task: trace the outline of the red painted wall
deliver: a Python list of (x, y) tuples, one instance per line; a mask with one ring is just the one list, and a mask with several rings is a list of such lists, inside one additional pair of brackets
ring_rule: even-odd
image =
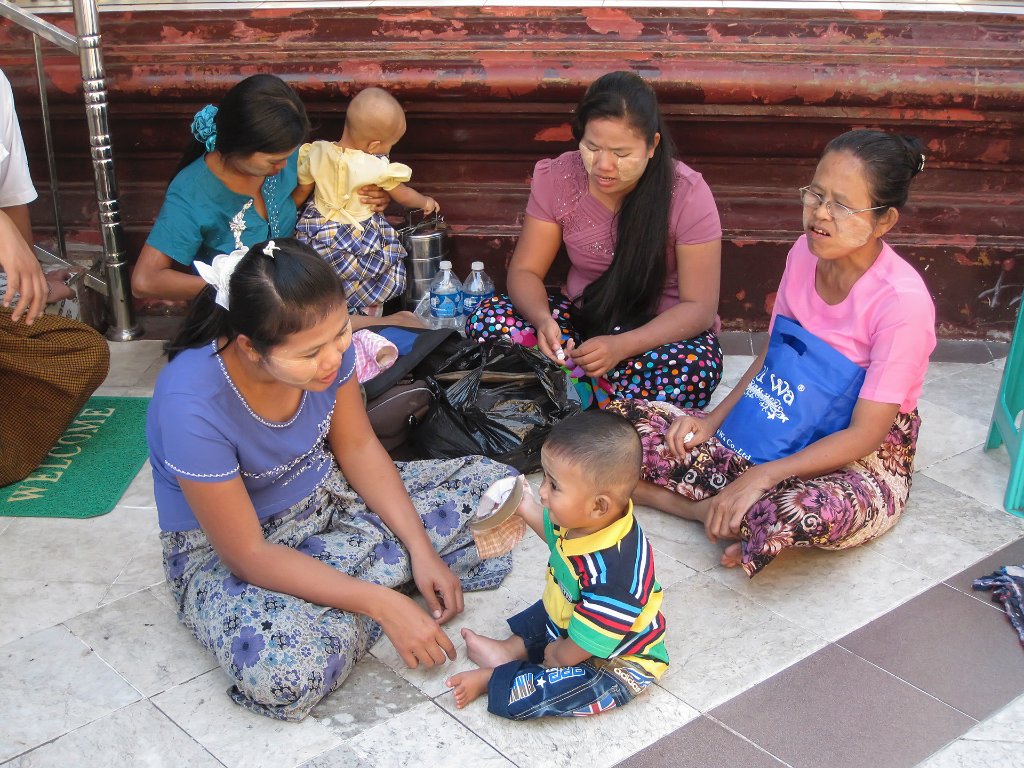
[[(943, 336), (991, 335), (1009, 328), (1024, 279), (1024, 188), (1020, 182), (1024, 152), (1024, 17), (972, 14), (684, 9), (422, 8), (416, 9), (272, 11), (103, 12), (101, 22), (110, 93), (113, 141), (128, 245), (136, 253), (156, 212), (196, 109), (219, 96), (241, 76), (268, 70), (288, 79), (303, 96), (320, 138), (340, 135), (347, 98), (368, 84), (388, 87), (407, 107), (409, 131), (392, 156), (413, 166), (415, 187), (438, 198), (454, 228), (453, 251), (459, 269), (482, 257), (499, 284), (518, 231), (533, 163), (572, 147), (567, 124), (571, 109), (591, 79), (611, 69), (632, 68), (655, 83), (684, 160), (702, 172), (718, 199), (725, 231), (721, 314), (730, 328), (760, 328), (801, 217), (794, 190), (809, 180), (821, 149), (830, 138), (851, 127), (877, 127), (917, 134), (929, 147), (928, 168), (915, 182), (911, 202), (889, 241), (921, 270), (936, 299)], [(76, 59), (55, 51), (47, 60), (66, 216), (79, 239), (89, 238), (95, 209)], [(0, 21), (0, 64), (14, 84), (36, 178), (43, 190), (46, 176), (30, 40), (24, 32)], [(33, 215), (44, 232), (53, 217), (38, 203)], [(71, 29), (67, 16), (48, 17)]]

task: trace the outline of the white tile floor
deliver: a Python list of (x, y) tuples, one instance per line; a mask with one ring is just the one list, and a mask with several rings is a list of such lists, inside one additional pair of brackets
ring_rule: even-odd
[[(609, 766), (772, 675), (1023, 535), (1024, 522), (1000, 509), (1008, 462), (1004, 454), (980, 450), (1002, 365), (998, 362), (981, 365), (938, 363), (931, 365), (921, 408), (926, 419), (911, 506), (901, 524), (885, 538), (848, 553), (805, 552), (782, 557), (754, 581), (717, 566), (719, 549), (705, 540), (699, 528), (642, 508), (637, 512), (656, 547), (657, 569), (665, 589), (672, 666), (658, 687), (626, 708), (596, 718), (514, 724), (488, 715), (482, 700), (459, 712), (442, 682), (445, 676), (467, 666), (457, 629), (464, 626), (500, 635), (505, 616), (535, 600), (540, 593), (544, 546), (530, 538), (517, 550), (515, 571), (497, 591), (467, 595), (467, 611), (449, 627), (461, 657), (445, 670), (406, 671), (386, 639), (377, 645), (346, 683), (301, 723), (279, 723), (247, 713), (226, 698), (228, 679), (178, 622), (163, 583), (149, 469), (146, 465), (111, 514), (90, 520), (0, 519), (0, 762), (7, 766), (310, 766), (534, 766), (542, 755), (547, 766)], [(1020, 766), (1024, 745), (1024, 701), (1022, 697), (926, 761), (927, 768)], [(162, 365), (159, 341), (113, 344), (111, 373), (99, 394), (147, 396)], [(725, 382), (717, 397), (735, 382), (750, 358), (727, 357)]]

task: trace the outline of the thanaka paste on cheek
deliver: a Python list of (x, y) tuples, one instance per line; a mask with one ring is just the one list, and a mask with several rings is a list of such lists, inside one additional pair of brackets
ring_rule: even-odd
[(581, 144), (579, 147), (581, 158), (588, 175), (592, 173), (595, 153)]
[(873, 227), (870, 222), (856, 215), (837, 224), (834, 239), (843, 246), (854, 249), (864, 246), (871, 238)]

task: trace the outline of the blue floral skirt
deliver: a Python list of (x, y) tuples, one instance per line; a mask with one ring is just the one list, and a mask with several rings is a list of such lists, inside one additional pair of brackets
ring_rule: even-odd
[[(366, 616), (306, 602), (293, 596), (263, 589), (238, 579), (223, 565), (201, 529), (161, 533), (165, 571), (179, 610), (179, 619), (216, 658), (235, 684), (227, 692), (235, 702), (256, 713), (283, 720), (302, 720), (323, 697), (341, 685), (359, 658), (379, 639), (382, 628)], [(376, 514), (371, 512), (335, 466), (318, 488), (302, 502), (263, 521), (263, 534), (268, 541), (301, 551), (355, 578), (392, 588), (412, 583), (411, 560), (406, 549)], [(516, 473), (514, 469), (480, 456), (448, 460), (401, 463), (397, 466), (432, 543), (467, 591), (496, 588), (511, 569), (511, 555), (480, 561), (467, 525), (485, 488), (497, 480)]]

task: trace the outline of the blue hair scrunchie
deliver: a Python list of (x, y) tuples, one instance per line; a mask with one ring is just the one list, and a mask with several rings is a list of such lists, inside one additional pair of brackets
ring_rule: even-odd
[(206, 151), (210, 152), (214, 151), (216, 146), (217, 132), (215, 118), (219, 108), (211, 104), (208, 104), (196, 113), (191, 125), (191, 131), (196, 140), (204, 144)]

